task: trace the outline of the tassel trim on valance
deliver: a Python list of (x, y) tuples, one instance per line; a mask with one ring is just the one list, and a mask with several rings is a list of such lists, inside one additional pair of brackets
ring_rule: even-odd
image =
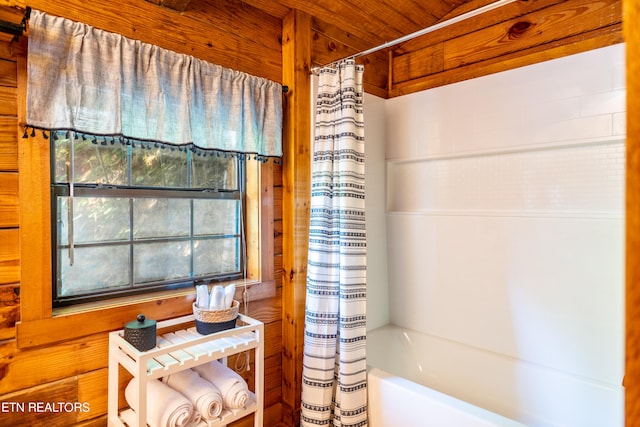
[(248, 160), (254, 160), (265, 163), (272, 159), (274, 164), (281, 165), (281, 158), (276, 156), (267, 156), (256, 153), (249, 153), (208, 148), (202, 148), (193, 143), (179, 144), (173, 144), (161, 141), (143, 140), (132, 138), (122, 135), (99, 135), (68, 129), (45, 129), (29, 125), (25, 125), (22, 137), (24, 139), (37, 137), (37, 132), (40, 132), (43, 138), (47, 139), (51, 138), (55, 141), (61, 138), (69, 139), (72, 134), (75, 139), (90, 140), (94, 144), (103, 146), (119, 144), (130, 146), (133, 148), (152, 149), (159, 149), (183, 152), (190, 151), (198, 156), (204, 157), (211, 156), (222, 158), (236, 158), (241, 161)]

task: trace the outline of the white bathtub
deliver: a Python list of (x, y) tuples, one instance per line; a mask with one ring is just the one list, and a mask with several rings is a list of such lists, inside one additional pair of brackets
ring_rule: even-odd
[[(414, 344), (415, 339), (414, 332), (387, 326), (367, 333), (369, 420), (369, 427), (524, 427), (522, 424), (418, 383), (423, 382), (431, 376), (421, 362), (420, 353), (431, 350), (437, 353), (441, 350), (433, 348), (433, 342), (426, 349), (423, 342), (419, 347)], [(437, 383), (435, 374), (433, 380)]]

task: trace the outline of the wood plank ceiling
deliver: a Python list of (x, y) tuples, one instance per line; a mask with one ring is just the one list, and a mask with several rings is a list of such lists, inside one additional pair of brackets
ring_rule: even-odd
[[(521, 0), (447, 28), (359, 59), (363, 63), (368, 65), (364, 80), (365, 90), (382, 97), (393, 97), (436, 86), (599, 47), (622, 42), (622, 15), (621, 0)], [(462, 14), (490, 4), (496, 0), (145, 0), (152, 3), (186, 13), (212, 8), (220, 10), (231, 7), (242, 8), (249, 13), (282, 21), (294, 8), (311, 16), (312, 33), (311, 66), (324, 65), (386, 43)]]
[[(346, 33), (356, 49), (364, 50), (430, 26), (464, 3), (476, 3), (481, 6), (494, 0), (489, 0), (481, 2), (464, 0), (340, 0), (227, 0), (225, 2), (251, 6), (281, 20), (294, 8), (310, 15), (321, 28), (327, 24), (340, 29), (342, 33)], [(147, 0), (153, 3), (178, 10), (183, 11), (201, 0)], [(339, 42), (346, 42), (340, 38)]]
[[(296, 9), (308, 14), (312, 19), (313, 41), (311, 61), (313, 66), (319, 66), (372, 48), (423, 29), (444, 20), (494, 2), (496, 0), (145, 0), (151, 3), (186, 13), (203, 8), (220, 8), (241, 6), (248, 9), (253, 9), (282, 21), (292, 10)], [(381, 51), (358, 60), (371, 66), (365, 78), (365, 90), (387, 98), (389, 87), (389, 58), (387, 52)]]

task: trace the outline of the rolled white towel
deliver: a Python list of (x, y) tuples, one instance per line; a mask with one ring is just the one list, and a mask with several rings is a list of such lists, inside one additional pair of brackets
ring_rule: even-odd
[[(163, 384), (160, 380), (152, 380), (147, 381), (146, 400), (147, 424), (151, 427), (192, 427), (196, 425), (200, 422), (200, 414), (194, 411), (194, 407), (187, 398), (167, 385)], [(138, 378), (133, 378), (129, 383), (125, 389), (125, 398), (130, 407), (136, 412), (139, 407), (139, 403), (137, 398), (138, 382)]]
[(211, 290), (209, 301), (209, 310), (219, 310), (224, 309), (225, 297), (225, 293), (224, 288), (220, 285), (215, 285)]
[(196, 306), (200, 308), (207, 309), (209, 306), (209, 290), (207, 285), (196, 285)]
[(219, 362), (214, 360), (214, 361), (197, 366), (193, 368), (201, 377), (212, 383), (219, 389), (222, 394), (225, 407), (232, 409), (237, 409), (242, 408), (248, 403), (249, 397), (249, 392), (247, 384), (241, 376), (231, 369)]
[(163, 382), (182, 394), (190, 400), (203, 419), (208, 420), (219, 417), (223, 408), (223, 401), (222, 394), (215, 385), (204, 379), (196, 372), (190, 369), (186, 369), (177, 373), (167, 376), (162, 379)]
[(231, 285), (227, 285), (224, 289), (225, 293), (225, 297), (224, 308), (227, 309), (231, 308), (232, 306), (236, 288), (235, 284), (229, 284)]

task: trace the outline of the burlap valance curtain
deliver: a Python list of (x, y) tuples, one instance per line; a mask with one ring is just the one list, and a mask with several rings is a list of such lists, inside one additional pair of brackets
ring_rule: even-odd
[(194, 150), (215, 150), (226, 153), (254, 156), (260, 159), (282, 156), (282, 86), (277, 83), (124, 37), (34, 10), (31, 15), (29, 33), (27, 103), (27, 134), (32, 134), (34, 130), (53, 131), (68, 131), (84, 134), (112, 137), (121, 141), (134, 140), (189, 147)]

